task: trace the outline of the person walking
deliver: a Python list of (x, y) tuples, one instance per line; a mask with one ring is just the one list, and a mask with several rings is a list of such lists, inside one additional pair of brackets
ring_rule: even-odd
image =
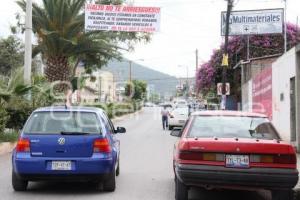
[(161, 112), (162, 117), (162, 121), (163, 129), (164, 131), (167, 127), (168, 129), (168, 118), (170, 114), (166, 106), (164, 106)]

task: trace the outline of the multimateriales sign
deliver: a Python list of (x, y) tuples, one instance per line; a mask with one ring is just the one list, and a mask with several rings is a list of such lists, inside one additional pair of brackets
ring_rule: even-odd
[[(267, 9), (263, 10), (233, 11), (230, 16), (229, 35), (244, 35), (265, 34), (274, 34), (283, 33), (284, 13), (284, 9)], [(223, 36), (225, 35), (226, 19), (226, 12), (221, 12), (221, 35)]]
[(136, 32), (156, 32), (160, 30), (160, 13), (161, 9), (158, 7), (135, 7), (131, 6), (111, 5), (87, 4), (85, 7), (85, 30), (88, 31), (102, 30), (105, 31), (113, 31)]

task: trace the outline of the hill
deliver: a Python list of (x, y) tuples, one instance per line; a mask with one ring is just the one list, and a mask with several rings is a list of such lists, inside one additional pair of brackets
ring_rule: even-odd
[[(149, 68), (147, 67), (133, 62), (132, 65), (132, 80), (136, 79), (138, 80), (142, 80), (146, 81), (148, 85), (151, 89), (152, 90), (164, 96), (171, 96), (175, 94), (176, 86), (178, 82), (177, 78)], [(120, 83), (129, 81), (129, 61), (125, 59), (121, 61), (113, 60), (107, 64), (107, 67), (103, 67), (102, 70), (106, 70), (111, 72), (113, 73), (115, 77), (115, 81)]]

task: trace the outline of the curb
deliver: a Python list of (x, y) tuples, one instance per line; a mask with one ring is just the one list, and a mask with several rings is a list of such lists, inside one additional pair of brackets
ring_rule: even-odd
[(0, 143), (0, 155), (2, 155), (6, 154), (11, 153), (16, 145), (16, 143), (4, 142), (5, 143)]
[(139, 114), (143, 112), (143, 107), (142, 109), (133, 113), (128, 114), (118, 117), (115, 118), (111, 120), (113, 123), (119, 122), (127, 118), (131, 118), (134, 117)]

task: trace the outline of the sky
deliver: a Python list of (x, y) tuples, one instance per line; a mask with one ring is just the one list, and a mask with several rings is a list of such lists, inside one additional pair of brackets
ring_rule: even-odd
[[(199, 52), (199, 64), (208, 61), (214, 49), (219, 47), (223, 40), (220, 34), (221, 12), (226, 10), (227, 1), (223, 0), (129, 0), (137, 6), (150, 6), (161, 7), (161, 28), (160, 32), (154, 33), (150, 43), (140, 43), (135, 46), (135, 51), (123, 54), (125, 57), (155, 70), (178, 77), (186, 77), (187, 73), (191, 77), (195, 75), (196, 63), (195, 52), (197, 48)], [(20, 10), (14, 0), (1, 0), (0, 13), (0, 37), (4, 37), (10, 34), (9, 28), (11, 24), (15, 24), (15, 14)], [(234, 0), (234, 10), (245, 10), (275, 8), (284, 8), (284, 0)], [(297, 16), (299, 16), (299, 25), (300, 23), (300, 0), (287, 0), (287, 20), (293, 23), (297, 23)]]

